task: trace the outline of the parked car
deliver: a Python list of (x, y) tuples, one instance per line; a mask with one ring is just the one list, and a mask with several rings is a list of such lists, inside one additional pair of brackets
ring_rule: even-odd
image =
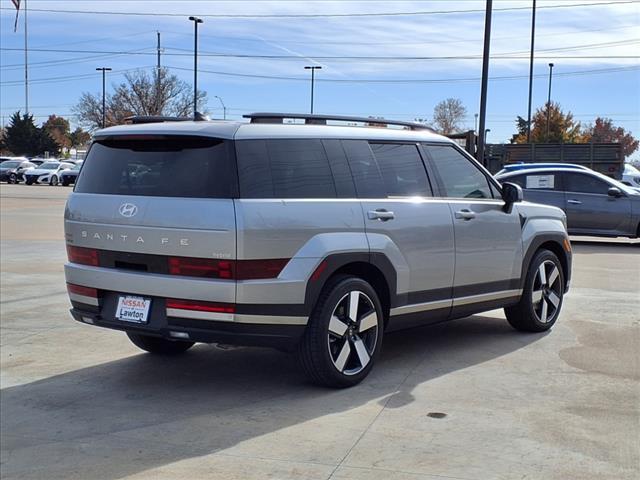
[[(74, 318), (83, 323), (125, 331), (132, 342), (143, 350), (160, 354), (179, 354), (198, 342), (271, 346), (294, 351), (310, 378), (320, 384), (341, 388), (359, 383), (369, 373), (380, 352), (385, 331), (449, 320), (496, 308), (504, 308), (508, 322), (519, 331), (538, 332), (549, 330), (558, 319), (571, 274), (571, 249), (561, 209), (522, 202), (522, 189), (514, 184), (501, 184), (454, 142), (419, 124), (367, 118), (271, 114), (251, 114), (252, 123), (191, 121), (116, 126), (97, 132), (65, 211), (65, 234), (68, 256), (65, 273)], [(319, 124), (327, 121), (359, 123), (362, 127)], [(305, 125), (285, 123), (285, 119), (305, 119)], [(372, 128), (371, 123), (392, 127)]]
[(511, 172), (533, 169), (542, 168), (564, 168), (585, 170), (590, 171), (588, 167), (581, 165), (565, 163), (516, 163), (514, 164), (509, 164), (505, 165), (500, 171), (496, 173), (496, 176)]
[(592, 235), (613, 237), (617, 236), (636, 237), (640, 236), (640, 192), (611, 178), (594, 171), (565, 168), (540, 168), (506, 173), (495, 177), (501, 182), (509, 182), (518, 184), (523, 188), (525, 200), (552, 205), (564, 210), (567, 216), (567, 225), (569, 233), (575, 235)]
[(16, 157), (3, 161), (0, 165), (0, 181), (5, 181), (8, 183), (15, 184), (20, 182), (23, 178), (23, 173), (29, 169), (35, 167), (35, 165), (24, 158), (20, 157)]
[(73, 167), (73, 165), (67, 162), (47, 161), (36, 167), (28, 170), (24, 174), (25, 182), (27, 185), (38, 184), (58, 185), (61, 172), (69, 169)]
[(33, 158), (29, 158), (29, 161), (37, 166), (38, 166), (48, 161), (57, 161), (55, 160), (50, 160), (42, 158), (36, 157), (31, 157)]
[(622, 182), (626, 185), (636, 188), (640, 188), (640, 171), (634, 166), (626, 162), (623, 173)]
[(73, 165), (70, 169), (62, 171), (60, 174), (60, 182), (63, 186), (67, 186), (71, 184), (75, 184), (78, 175), (80, 171), (82, 165), (81, 161)]

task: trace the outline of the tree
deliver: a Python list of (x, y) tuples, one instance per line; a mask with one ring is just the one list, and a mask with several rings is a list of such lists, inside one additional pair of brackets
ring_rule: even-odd
[(467, 111), (460, 99), (449, 98), (435, 105), (433, 116), (433, 125), (442, 135), (448, 135), (460, 131), (460, 124), (466, 115)]
[(3, 143), (5, 148), (16, 155), (22, 155), (33, 156), (42, 154), (46, 152), (56, 153), (60, 150), (55, 142), (43, 128), (38, 128), (34, 123), (32, 115), (24, 114), (22, 116), (19, 111), (13, 114), (10, 120), (10, 124), (5, 130)]
[(638, 149), (639, 145), (639, 141), (632, 136), (630, 132), (626, 132), (624, 128), (620, 127), (615, 127), (612, 120), (608, 118), (597, 117), (594, 125), (590, 125), (585, 128), (583, 132), (583, 138), (585, 142), (604, 143), (618, 143), (622, 144), (623, 153), (625, 157), (628, 157)]
[[(516, 123), (517, 133), (512, 136), (510, 143), (522, 143), (526, 142), (527, 130), (527, 120), (520, 116), (517, 116)], [(518, 141), (522, 138), (525, 141)]]
[[(114, 87), (114, 93), (107, 96), (105, 120), (106, 126), (116, 125), (124, 123), (124, 119), (133, 115), (160, 115), (182, 117), (191, 117), (193, 113), (193, 89), (188, 83), (169, 73), (167, 69), (163, 68), (150, 74), (144, 71), (125, 74), (125, 81)], [(84, 92), (73, 110), (78, 116), (80, 123), (91, 130), (102, 127), (102, 95)], [(203, 91), (198, 91), (198, 110), (206, 113), (207, 94)]]
[(77, 127), (74, 131), (69, 134), (69, 138), (71, 147), (80, 147), (85, 145), (91, 140), (91, 135), (80, 127)]
[[(571, 112), (564, 113), (559, 103), (553, 102), (537, 109), (532, 119), (531, 139), (531, 143), (577, 143), (582, 140), (580, 123), (575, 121)], [(527, 143), (526, 120), (518, 118), (517, 124), (519, 132), (512, 137), (512, 143)], [(547, 110), (549, 110), (549, 135), (547, 135)], [(523, 121), (524, 125), (520, 122)]]
[(70, 135), (70, 126), (69, 121), (62, 117), (59, 117), (54, 114), (49, 116), (46, 122), (42, 125), (42, 129), (47, 132), (49, 136), (53, 139), (60, 149), (67, 149), (71, 146)]

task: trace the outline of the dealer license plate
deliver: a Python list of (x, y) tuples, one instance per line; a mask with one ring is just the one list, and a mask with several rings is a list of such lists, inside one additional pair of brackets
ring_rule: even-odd
[(135, 296), (120, 296), (116, 312), (116, 317), (118, 320), (140, 324), (146, 324), (148, 321), (148, 316), (150, 308), (151, 300)]

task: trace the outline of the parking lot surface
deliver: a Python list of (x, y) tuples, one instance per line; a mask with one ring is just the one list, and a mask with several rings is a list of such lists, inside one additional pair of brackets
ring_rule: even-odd
[(200, 345), (178, 358), (158, 358), (138, 351), (122, 333), (79, 324), (70, 318), (63, 274), (65, 255), (62, 218), (68, 187), (0, 185), (1, 290), (0, 307), (1, 478), (130, 479), (192, 478), (257, 479), (517, 479), (640, 479), (640, 246), (636, 240), (574, 239), (574, 277), (558, 323), (548, 334), (522, 334), (511, 329), (500, 311), (386, 336), (381, 357), (372, 374), (358, 387), (337, 391), (310, 386), (290, 355), (273, 350)]

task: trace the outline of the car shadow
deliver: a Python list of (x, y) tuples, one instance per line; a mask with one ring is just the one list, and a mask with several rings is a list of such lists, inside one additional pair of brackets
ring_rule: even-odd
[[(358, 409), (346, 428), (343, 423), (335, 426), (335, 434), (360, 428), (359, 435), (380, 410), (380, 406), (399, 408), (413, 402), (413, 388), (450, 373), (500, 357), (542, 339), (544, 335), (521, 334), (513, 330), (505, 320), (486, 316), (475, 316), (457, 321), (391, 333), (385, 337), (383, 352), (372, 374), (361, 385), (345, 390), (325, 389), (309, 384), (290, 355), (268, 349), (248, 348), (223, 348), (201, 344), (182, 356), (168, 358), (142, 354), (73, 371), (30, 383), (7, 388), (0, 391), (2, 434), (2, 476), (39, 476), (45, 478), (117, 478), (234, 447), (249, 448), (246, 441), (277, 432), (287, 436), (290, 451), (272, 455), (306, 456), (300, 451), (323, 452), (323, 440), (339, 446), (341, 440), (326, 434), (334, 419)], [(291, 451), (291, 427), (327, 417), (317, 431), (295, 441), (296, 448)], [(279, 450), (276, 441), (271, 448)]]

